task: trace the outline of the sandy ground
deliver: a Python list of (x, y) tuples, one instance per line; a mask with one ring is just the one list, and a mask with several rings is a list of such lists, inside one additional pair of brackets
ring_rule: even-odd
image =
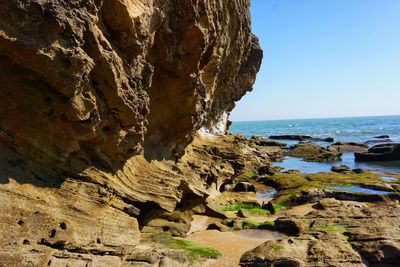
[[(208, 216), (195, 215), (193, 218), (192, 225), (189, 234), (189, 236), (185, 239), (205, 246), (214, 248), (221, 252), (222, 256), (216, 260), (208, 260), (200, 266), (215, 267), (230, 267), (239, 266), (240, 259), (243, 254), (269, 240), (275, 240), (279, 238), (280, 234), (274, 231), (251, 229), (232, 232), (222, 232), (215, 230), (206, 230), (208, 225), (218, 220), (218, 219), (207, 217)], [(286, 210), (279, 214), (266, 217), (259, 217), (247, 218), (255, 221), (273, 221), (279, 217), (283, 217), (286, 215), (296, 215), (303, 216), (314, 210), (312, 207), (313, 204), (307, 204), (305, 205), (297, 206), (291, 209)]]
[(248, 231), (248, 233), (240, 231), (238, 232), (220, 232), (216, 230), (208, 230), (194, 233), (187, 238), (186, 239), (202, 245), (215, 248), (222, 253), (222, 256), (216, 260), (209, 260), (202, 264), (202, 266), (213, 267), (232, 267), (239, 266), (240, 259), (243, 254), (269, 240), (277, 239), (280, 236), (271, 231), (260, 230), (256, 231), (252, 230)]
[(309, 203), (311, 204), (306, 204), (298, 206), (296, 206), (292, 208), (287, 210), (283, 210), (280, 214), (286, 216), (291, 215), (289, 216), (295, 215), (299, 216), (303, 216), (309, 213), (314, 210), (312, 207), (316, 203)]

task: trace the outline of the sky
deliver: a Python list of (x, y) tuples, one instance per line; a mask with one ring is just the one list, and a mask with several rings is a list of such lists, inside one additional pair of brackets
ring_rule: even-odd
[(264, 56), (262, 65), (252, 92), (245, 95), (232, 112), (230, 119), (234, 121), (341, 117), (386, 115), (400, 115), (400, 0), (251, 0), (252, 30), (259, 37)]

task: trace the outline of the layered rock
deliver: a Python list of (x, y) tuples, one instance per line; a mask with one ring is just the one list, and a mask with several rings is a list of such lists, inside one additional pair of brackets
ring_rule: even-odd
[[(288, 234), (297, 236), (284, 237), (275, 241), (269, 241), (243, 255), (241, 259), (241, 266), (366, 266), (397, 266), (400, 258), (400, 251), (398, 217), (400, 210), (399, 206), (391, 205), (364, 204), (351, 202), (344, 202), (328, 200), (321, 200), (322, 210), (312, 212), (301, 218), (290, 216), (285, 218)], [(298, 231), (299, 225), (306, 227), (304, 232)]]
[(166, 1), (134, 0), (75, 1), (71, 3), (63, 1), (4, 1), (0, 3), (1, 17), (0, 26), (1, 86), (0, 91), (2, 102), (0, 126), (1, 140), (23, 154), (49, 164), (64, 165), (67, 170), (79, 171), (93, 165), (111, 170), (119, 169), (131, 156), (143, 153), (150, 159), (175, 158), (182, 155), (186, 146), (192, 141), (195, 132), (203, 126), (210, 130), (230, 111), (245, 92), (250, 90), (261, 61), (262, 54), (256, 38), (251, 34), (248, 1), (198, 1), (194, 3), (174, 0)]
[[(165, 252), (155, 253), (152, 244), (148, 250), (136, 247), (142, 240), (139, 229), (157, 227), (156, 219), (174, 220), (174, 213), (194, 214), (192, 209), (211, 194), (217, 192), (224, 181), (258, 165), (269, 167), (269, 152), (256, 152), (255, 144), (238, 137), (193, 140), (198, 130), (212, 134), (225, 132), (229, 113), (237, 100), (250, 91), (261, 62), (262, 54), (257, 38), (250, 31), (249, 0), (186, 1), (130, 0), (91, 0), (85, 1), (14, 0), (0, 2), (0, 144), (1, 172), (0, 198), (2, 202), (0, 223), (2, 251), (0, 261), (8, 266), (74, 265), (126, 265), (145, 262), (153, 264), (162, 263)], [(189, 219), (180, 222), (184, 231)], [(158, 246), (156, 251), (165, 251)]]

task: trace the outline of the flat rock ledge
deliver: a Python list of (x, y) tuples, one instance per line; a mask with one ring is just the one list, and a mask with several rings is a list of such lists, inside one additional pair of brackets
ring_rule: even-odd
[(288, 235), (276, 241), (269, 241), (243, 255), (241, 259), (241, 266), (351, 266), (379, 266), (396, 267), (400, 261), (400, 206), (396, 204), (367, 204), (327, 199), (320, 201), (322, 208), (300, 218), (288, 216), (284, 221), (292, 221), (293, 230), (298, 229), (298, 224), (304, 227), (301, 233), (297, 232), (295, 236), (288, 231)]

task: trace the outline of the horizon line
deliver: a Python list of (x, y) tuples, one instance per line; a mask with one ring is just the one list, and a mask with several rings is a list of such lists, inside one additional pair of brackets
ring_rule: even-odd
[(305, 118), (295, 118), (287, 119), (289, 118), (283, 119), (266, 119), (248, 120), (230, 120), (233, 122), (253, 122), (272, 121), (283, 121), (302, 120), (310, 120), (329, 119), (337, 119), (356, 118), (361, 118), (380, 117), (393, 117), (400, 116), (400, 114), (389, 114), (387, 115), (373, 115), (361, 116), (357, 115), (351, 116), (331, 117), (319, 117), (309, 118), (311, 117)]

